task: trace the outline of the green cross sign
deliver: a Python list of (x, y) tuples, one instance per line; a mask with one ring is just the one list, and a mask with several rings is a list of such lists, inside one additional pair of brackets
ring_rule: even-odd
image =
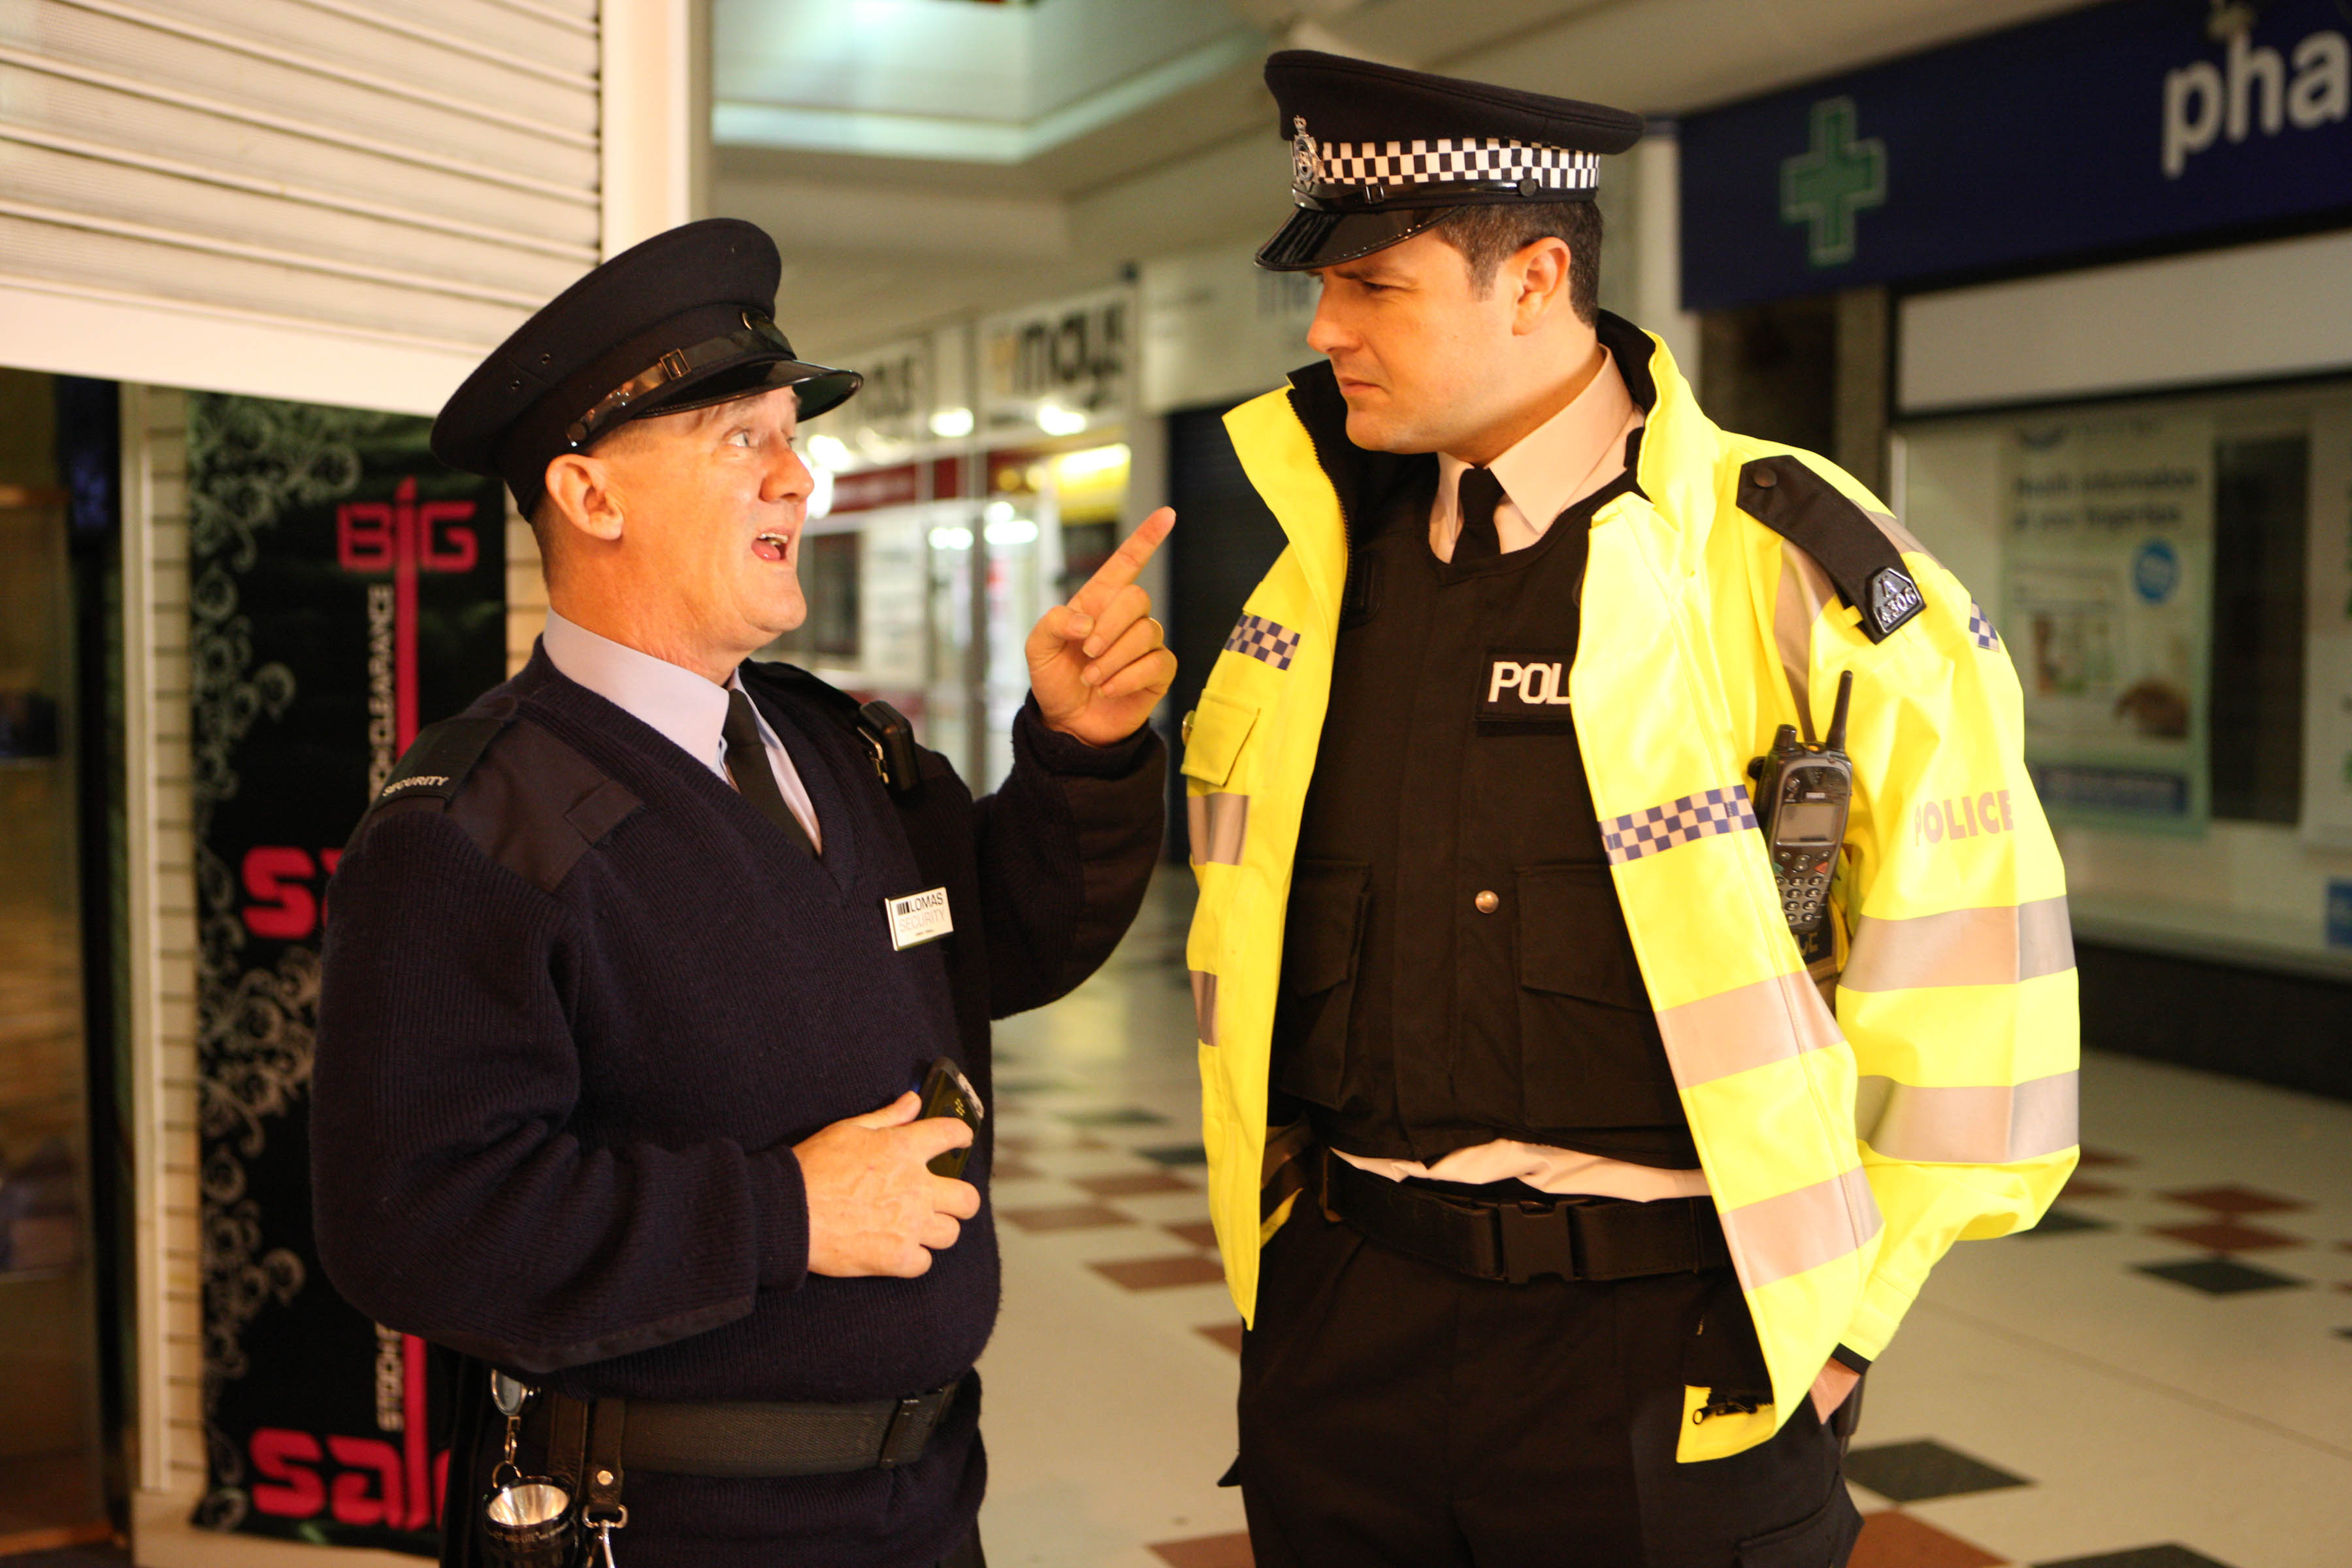
[(1886, 153), (1881, 139), (1855, 139), (1857, 110), (1852, 99), (1842, 97), (1815, 103), (1811, 110), (1811, 149), (1781, 163), (1781, 214), (1784, 223), (1810, 226), (1809, 258), (1814, 267), (1837, 266), (1853, 260), (1856, 250), (1857, 212), (1884, 205), (1886, 195)]

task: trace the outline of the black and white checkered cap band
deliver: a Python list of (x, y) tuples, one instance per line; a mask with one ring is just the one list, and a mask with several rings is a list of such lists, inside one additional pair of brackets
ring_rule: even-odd
[[(1313, 184), (1318, 186), (1380, 186), (1391, 189), (1426, 183), (1467, 181), (1517, 184), (1531, 180), (1548, 189), (1587, 192), (1598, 185), (1600, 154), (1498, 140), (1442, 140), (1356, 143), (1317, 142)], [(1297, 170), (1304, 190), (1307, 172), (1303, 166)]]
[(1244, 613), (1223, 646), (1223, 651), (1236, 652), (1269, 664), (1277, 669), (1287, 670), (1299, 644), (1301, 635), (1265, 617)]
[(1604, 847), (1611, 864), (1621, 864), (1712, 836), (1756, 829), (1759, 826), (1745, 786), (1734, 784), (1602, 822)]

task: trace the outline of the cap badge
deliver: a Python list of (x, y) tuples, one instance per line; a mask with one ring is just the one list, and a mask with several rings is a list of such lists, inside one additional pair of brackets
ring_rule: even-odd
[(1308, 132), (1304, 117), (1294, 117), (1293, 159), (1294, 163), (1294, 183), (1298, 189), (1306, 190), (1318, 182), (1319, 160), (1316, 142)]

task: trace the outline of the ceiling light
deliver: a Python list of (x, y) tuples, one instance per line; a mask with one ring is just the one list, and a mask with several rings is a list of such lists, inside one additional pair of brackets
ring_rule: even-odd
[(951, 407), (940, 410), (930, 416), (929, 423), (932, 434), (940, 438), (953, 439), (971, 436), (975, 426), (974, 412), (965, 407)]
[(1087, 415), (1082, 412), (1066, 409), (1055, 404), (1049, 402), (1039, 405), (1034, 417), (1038, 426), (1049, 436), (1063, 437), (1081, 433), (1087, 429), (1089, 422)]
[(1131, 458), (1129, 449), (1125, 444), (1112, 444), (1102, 447), (1066, 453), (1055, 459), (1056, 476), (1066, 482), (1110, 471), (1127, 466)]
[(1030, 544), (1035, 542), (1039, 535), (1038, 524), (1027, 518), (1011, 517), (1004, 520), (990, 522), (985, 529), (985, 540), (992, 545), (1003, 546)]

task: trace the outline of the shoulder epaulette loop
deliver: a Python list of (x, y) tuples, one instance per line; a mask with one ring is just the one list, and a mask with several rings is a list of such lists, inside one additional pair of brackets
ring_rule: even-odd
[(453, 798), (496, 737), (513, 721), (517, 706), (512, 697), (499, 696), (457, 717), (425, 726), (398, 761), (387, 781), (369, 806), (370, 814), (396, 800), (434, 796), (445, 802)]
[(1924, 599), (1895, 543), (1859, 505), (1800, 458), (1783, 454), (1753, 460), (1742, 466), (1738, 495), (1739, 509), (1807, 552), (1830, 578), (1843, 603), (1860, 612), (1860, 629), (1874, 645), (1883, 641), (1924, 611)]

